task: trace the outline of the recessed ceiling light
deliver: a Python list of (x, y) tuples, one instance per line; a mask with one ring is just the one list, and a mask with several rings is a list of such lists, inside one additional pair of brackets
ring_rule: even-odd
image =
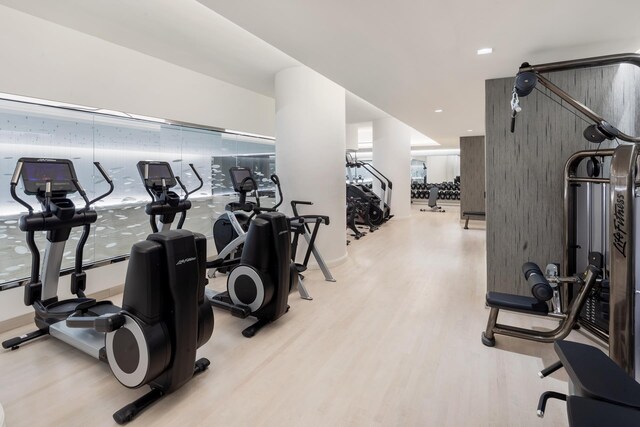
[(477, 52), (478, 55), (482, 55), (491, 54), (493, 50), (492, 48), (480, 48), (482, 49), (478, 49)]
[(467, 132), (472, 132), (473, 130), (472, 129), (468, 129)]
[(443, 112), (443, 109), (438, 109), (434, 110), (435, 113), (439, 113)]

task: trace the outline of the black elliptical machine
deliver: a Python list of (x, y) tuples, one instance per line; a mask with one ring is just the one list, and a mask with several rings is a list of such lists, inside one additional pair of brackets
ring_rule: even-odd
[[(295, 263), (291, 262), (291, 234), (288, 220), (284, 214), (273, 211), (261, 213), (257, 185), (248, 168), (232, 167), (230, 171), (233, 189), (240, 194), (239, 201), (226, 204), (225, 212), (214, 224), (214, 238), (218, 252), (218, 258), (208, 263), (208, 267), (220, 271), (228, 271), (227, 282), (227, 291), (218, 293), (209, 289), (206, 291), (213, 306), (227, 310), (235, 317), (244, 318), (251, 316), (257, 318), (257, 322), (242, 331), (243, 336), (248, 338), (253, 336), (264, 326), (278, 319), (289, 310), (288, 295), (298, 288), (298, 274)], [(246, 201), (246, 194), (256, 191), (256, 202)]]
[[(288, 295), (297, 288), (297, 273), (294, 265), (290, 264), (291, 250), (291, 239), (287, 218), (282, 214), (275, 212), (258, 214), (240, 237), (244, 246), (241, 257), (232, 258), (219, 253), (215, 260), (206, 263), (206, 269), (223, 269), (230, 272), (227, 278), (227, 291), (219, 293), (206, 288), (206, 295), (212, 306), (228, 310), (234, 317), (245, 318), (250, 316), (257, 317), (258, 321), (241, 332), (246, 337), (251, 337), (267, 324), (277, 319), (289, 310)], [(177, 228), (181, 227), (191, 206), (186, 197), (198, 189), (188, 193), (180, 179), (174, 175), (168, 162), (140, 161), (138, 166), (144, 186), (152, 197), (152, 202), (146, 206), (146, 211), (151, 217), (150, 221), (152, 228), (156, 223), (155, 215), (161, 216), (157, 220), (166, 229), (170, 228), (177, 212), (181, 215)], [(179, 183), (186, 195), (183, 199), (170, 189)], [(247, 186), (247, 180), (243, 179), (234, 183), (234, 188), (238, 186)], [(202, 179), (194, 167), (190, 165), (197, 179), (202, 183)], [(245, 199), (232, 203), (235, 209), (244, 203)], [(207, 271), (202, 271), (201, 278), (207, 283)]]
[[(181, 230), (152, 234), (144, 241), (136, 243), (132, 248), (125, 282), (122, 309), (107, 301), (99, 301), (85, 296), (86, 276), (82, 263), (84, 246), (89, 236), (91, 224), (95, 223), (98, 216), (91, 206), (111, 193), (114, 187), (111, 179), (98, 162), (93, 163), (110, 187), (106, 193), (90, 201), (77, 179), (71, 160), (53, 159), (21, 158), (17, 163), (11, 182), (11, 196), (29, 211), (19, 219), (19, 228), (26, 233), (26, 240), (32, 256), (31, 277), (25, 288), (24, 302), (35, 309), (36, 331), (3, 342), (3, 348), (14, 350), (26, 342), (47, 334), (61, 340), (95, 358), (108, 363), (115, 377), (126, 387), (133, 388), (149, 385), (151, 390), (137, 400), (114, 413), (113, 418), (119, 425), (129, 422), (140, 412), (167, 394), (181, 387), (196, 374), (207, 369), (209, 362), (206, 358), (196, 360), (196, 349), (208, 342), (213, 330), (213, 312), (204, 297), (206, 253), (206, 241), (203, 235)], [(75, 298), (59, 301), (57, 291), (65, 245), (73, 228), (82, 226), (84, 230), (76, 248), (75, 267), (71, 277), (71, 290)], [(18, 197), (15, 190), (21, 178), (27, 195), (34, 195), (43, 208), (40, 212)], [(40, 254), (35, 242), (35, 232), (46, 232), (47, 244), (42, 272), (40, 277)], [(86, 205), (78, 209), (67, 196), (78, 191)]]
[[(250, 169), (243, 167), (232, 167), (229, 172), (233, 188), (239, 195), (239, 201), (228, 203), (225, 207), (225, 212), (215, 221), (213, 229), (214, 239), (218, 253), (218, 257), (230, 262), (240, 257), (243, 249), (244, 239), (250, 223), (254, 216), (267, 212), (276, 212), (284, 199), (278, 175), (272, 174), (270, 179), (275, 186), (280, 200), (271, 208), (261, 206), (258, 187)], [(330, 224), (330, 217), (323, 215), (316, 215), (300, 214), (298, 210), (299, 206), (313, 206), (311, 201), (290, 200), (293, 216), (287, 218), (293, 238), (291, 244), (291, 258), (298, 273), (297, 288), (302, 299), (313, 300), (304, 284), (304, 273), (307, 269), (311, 255), (313, 255), (326, 281), (335, 282), (334, 278), (315, 244), (320, 226)], [(296, 260), (298, 244), (302, 237), (308, 245), (301, 263)], [(230, 268), (224, 264), (216, 271), (227, 272)], [(247, 194), (255, 193), (255, 201), (247, 201)]]
[[(180, 213), (180, 217), (176, 229), (182, 229), (186, 218), (186, 211), (191, 208), (191, 203), (187, 198), (192, 194), (202, 188), (204, 182), (191, 162), (189, 166), (200, 183), (198, 187), (190, 191), (186, 189), (179, 176), (175, 176), (168, 162), (158, 161), (140, 161), (137, 165), (138, 170), (143, 181), (145, 189), (150, 196), (152, 201), (145, 206), (145, 211), (149, 216), (151, 227), (154, 233), (159, 231), (169, 231), (175, 219), (176, 214)], [(176, 184), (180, 186), (185, 195), (182, 199), (177, 193), (171, 190)]]

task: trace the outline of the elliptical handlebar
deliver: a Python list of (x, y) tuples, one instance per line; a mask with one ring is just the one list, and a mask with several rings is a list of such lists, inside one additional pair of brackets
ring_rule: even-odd
[[(202, 188), (204, 184), (204, 182), (202, 178), (197, 171), (193, 163), (189, 163), (189, 165), (193, 172), (196, 177), (200, 183), (200, 185), (196, 188), (191, 191), (187, 191), (185, 187), (182, 184), (182, 182), (178, 181), (180, 185), (183, 189), (185, 192), (185, 198), (182, 200), (187, 200), (188, 196), (194, 193)], [(178, 177), (175, 178), (178, 179)]]
[[(257, 208), (260, 208), (260, 200), (258, 188), (257, 184), (254, 178), (250, 176), (246, 176), (241, 182), (239, 186), (240, 189), (244, 190), (245, 185), (248, 181), (249, 182), (251, 183), (253, 187), (253, 191), (255, 192), (255, 198), (256, 202), (255, 203)], [(246, 193), (246, 192), (242, 193), (241, 194), (241, 202), (244, 203), (242, 199)]]
[(187, 200), (190, 193), (186, 188), (179, 176), (174, 177), (185, 194), (184, 198), (181, 200), (183, 201)]
[(11, 180), (10, 187), (10, 193), (13, 199), (27, 209), (30, 215), (33, 214), (33, 207), (26, 202), (18, 196), (15, 190), (20, 178), (22, 170), (23, 165), (23, 161), (18, 161)]
[(272, 174), (270, 177), (271, 181), (276, 185), (279, 197), (279, 199), (278, 203), (273, 206), (273, 209), (276, 210), (283, 202), (283, 195), (281, 187), (279, 178), (276, 174)]
[(109, 190), (103, 194), (95, 198), (87, 203), (87, 208), (92, 205), (108, 196), (112, 193), (114, 189), (114, 185), (112, 179), (104, 169), (100, 163), (96, 161), (97, 162), (93, 162), (95, 167), (96, 167), (102, 176), (109, 185)]

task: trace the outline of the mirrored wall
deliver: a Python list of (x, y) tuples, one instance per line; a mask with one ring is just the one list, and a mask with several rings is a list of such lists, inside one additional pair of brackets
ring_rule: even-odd
[[(0, 163), (2, 174), (0, 187), (0, 283), (28, 277), (31, 258), (25, 242), (25, 234), (18, 229), (18, 219), (26, 210), (11, 198), (9, 183), (18, 159), (24, 157), (68, 158), (73, 161), (78, 178), (90, 197), (100, 195), (109, 188), (93, 165), (94, 160), (100, 162), (112, 177), (115, 187), (112, 195), (94, 205), (99, 217), (84, 251), (84, 262), (89, 263), (128, 254), (133, 243), (144, 239), (151, 232), (144, 206), (150, 200), (135, 165), (141, 160), (158, 160), (171, 162), (174, 174), (181, 177), (187, 189), (196, 188), (199, 183), (189, 167), (192, 162), (205, 183), (201, 190), (190, 196), (193, 205), (187, 216), (184, 228), (211, 236), (213, 223), (224, 210), (225, 204), (237, 199), (227, 174), (231, 166), (245, 166), (251, 168), (263, 194), (273, 196), (273, 186), (268, 177), (275, 172), (275, 144), (271, 139), (240, 135), (183, 125), (167, 124), (160, 121), (138, 119), (0, 99)], [(65, 251), (63, 268), (72, 267), (76, 243), (80, 239), (81, 229), (75, 229), (72, 234)], [(25, 196), (20, 183), (18, 194), (38, 209), (38, 203), (34, 196)], [(40, 249), (44, 251), (45, 240), (43, 232), (36, 241)], [(267, 206), (273, 205), (274, 199), (263, 197), (261, 203)], [(77, 205), (82, 202), (76, 193), (69, 196)], [(175, 192), (182, 195), (178, 187)]]
[(425, 182), (426, 175), (426, 182), (430, 183), (453, 182), (456, 176), (460, 176), (460, 158), (459, 154), (450, 154), (446, 155), (412, 156), (411, 167), (411, 176), (412, 182)]

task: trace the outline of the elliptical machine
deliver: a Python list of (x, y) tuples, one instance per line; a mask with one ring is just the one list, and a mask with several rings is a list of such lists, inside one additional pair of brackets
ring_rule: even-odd
[[(145, 211), (150, 217), (150, 224), (153, 232), (166, 231), (170, 229), (177, 213), (180, 213), (180, 218), (177, 225), (177, 229), (181, 229), (184, 224), (186, 217), (186, 211), (191, 208), (191, 203), (188, 199), (189, 196), (203, 187), (203, 181), (192, 163), (188, 164), (201, 184), (191, 191), (188, 191), (179, 177), (174, 175), (172, 170), (168, 162), (156, 161), (140, 161), (137, 165), (138, 170), (144, 183), (145, 189), (150, 196), (152, 201), (145, 206)], [(179, 184), (185, 194), (183, 199), (176, 193), (170, 189), (174, 187)]]
[[(225, 207), (225, 211), (214, 223), (213, 231), (214, 239), (218, 253), (218, 258), (225, 260), (226, 264), (221, 261), (223, 266), (216, 270), (224, 273), (229, 270), (228, 264), (240, 257), (250, 222), (255, 215), (266, 212), (276, 212), (284, 200), (279, 178), (275, 173), (270, 178), (278, 192), (279, 200), (273, 207), (269, 208), (260, 205), (257, 183), (253, 177), (250, 169), (243, 167), (232, 167), (229, 172), (234, 190), (239, 194), (239, 201), (228, 203)], [(302, 299), (313, 300), (303, 283), (304, 273), (307, 268), (312, 253), (327, 282), (336, 282), (315, 244), (319, 229), (322, 224), (329, 225), (330, 217), (322, 215), (300, 215), (297, 207), (303, 205), (312, 206), (312, 202), (306, 201), (292, 200), (291, 205), (294, 216), (288, 219), (293, 239), (291, 246), (291, 257), (298, 272), (297, 289)], [(302, 263), (296, 262), (296, 255), (300, 237), (304, 237), (307, 244), (307, 249)], [(247, 195), (255, 191), (255, 201), (247, 201)]]
[[(186, 231), (172, 231), (153, 234), (132, 247), (125, 283), (122, 309), (107, 301), (98, 302), (85, 296), (86, 276), (82, 264), (84, 246), (89, 236), (91, 224), (96, 222), (98, 216), (91, 206), (111, 193), (114, 187), (111, 179), (98, 162), (93, 163), (110, 187), (106, 193), (90, 201), (77, 179), (71, 160), (53, 159), (20, 158), (12, 177), (10, 190), (13, 198), (29, 211), (19, 219), (19, 228), (27, 233), (26, 240), (32, 256), (31, 277), (25, 288), (24, 303), (34, 307), (37, 330), (1, 343), (4, 348), (13, 350), (38, 337), (49, 334), (97, 359), (108, 363), (115, 377), (126, 387), (135, 388), (149, 384), (151, 391), (112, 415), (119, 425), (130, 421), (140, 412), (167, 394), (181, 387), (194, 375), (207, 369), (209, 361), (203, 358), (196, 361), (196, 349), (208, 341), (213, 331), (213, 312), (204, 297), (206, 252), (206, 241), (204, 236)], [(57, 291), (64, 248), (72, 228), (83, 226), (83, 233), (76, 247), (75, 268), (71, 278), (71, 290), (77, 297), (65, 300), (58, 300)], [(42, 277), (40, 279), (40, 254), (35, 242), (35, 231), (47, 231), (47, 242)], [(17, 196), (16, 188), (21, 177), (26, 195), (35, 195), (43, 208), (35, 213), (32, 206)], [(67, 196), (78, 191), (86, 205), (78, 210)]]
[[(254, 316), (259, 320), (242, 332), (245, 337), (251, 337), (267, 324), (277, 319), (288, 311), (288, 295), (297, 288), (297, 273), (294, 265), (290, 265), (291, 249), (291, 240), (288, 221), (285, 216), (276, 212), (271, 212), (257, 215), (248, 228), (247, 232), (242, 232), (240, 247), (245, 244), (240, 258), (226, 258), (230, 251), (219, 253), (215, 260), (206, 263), (206, 268), (218, 269), (222, 268), (230, 270), (227, 280), (227, 291), (219, 293), (206, 288), (206, 295), (212, 305), (230, 311), (233, 316), (243, 318)], [(154, 213), (163, 215), (159, 221), (164, 229), (169, 229), (177, 213), (181, 214), (178, 229), (183, 224), (191, 204), (187, 199), (189, 193), (182, 184), (179, 178), (174, 175), (168, 162), (140, 161), (138, 166), (145, 188), (152, 197), (152, 202), (147, 205), (146, 212), (152, 216), (150, 222), (153, 227), (156, 223)], [(185, 192), (185, 197), (181, 200), (178, 195), (170, 190), (179, 183)], [(202, 183), (202, 179), (193, 165), (190, 165), (198, 180)], [(234, 186), (241, 184), (246, 186), (247, 180), (234, 182)], [(206, 271), (202, 271), (201, 278), (207, 283)]]

